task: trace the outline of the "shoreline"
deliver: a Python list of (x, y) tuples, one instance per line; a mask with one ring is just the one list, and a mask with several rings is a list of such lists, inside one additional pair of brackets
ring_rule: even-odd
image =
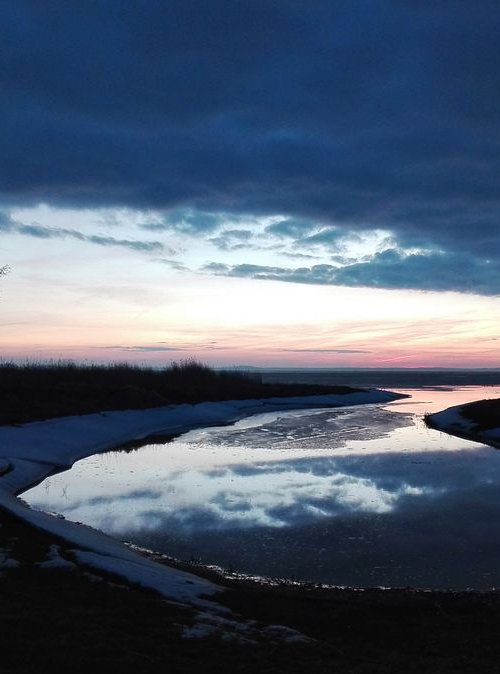
[[(425, 422), (428, 427), (443, 432), (468, 440), (488, 445), (496, 449), (500, 449), (500, 426), (483, 429), (473, 420), (464, 416), (463, 411), (472, 404), (468, 403), (451, 407), (436, 413), (430, 414), (425, 416)], [(481, 401), (477, 401), (474, 405), (480, 405)]]
[(399, 399), (403, 395), (380, 390), (368, 390), (350, 393), (300, 397), (255, 399), (176, 405), (160, 408), (111, 412), (54, 419), (17, 426), (0, 426), (0, 507), (24, 521), (77, 547), (74, 553), (79, 562), (95, 569), (123, 577), (128, 582), (135, 583), (158, 592), (168, 599), (196, 605), (218, 612), (221, 608), (205, 598), (224, 589), (189, 572), (161, 564), (141, 555), (117, 540), (89, 527), (28, 508), (18, 496), (32, 486), (41, 482), (53, 472), (70, 468), (76, 460), (117, 447), (131, 441), (163, 433), (180, 434), (199, 427), (228, 424), (249, 416), (267, 412), (334, 407), (368, 404), (381, 404)]
[[(26, 521), (26, 512), (34, 513), (12, 494), (8, 499), (23, 510), (18, 516), (10, 514), (0, 501), (0, 517), (5, 547), (0, 556), (3, 616), (0, 627), (7, 646), (1, 660), (8, 671), (30, 674), (67, 668), (70, 660), (74, 672), (86, 672), (98, 662), (114, 671), (132, 668), (152, 674), (161, 671), (167, 661), (173, 674), (190, 671), (253, 674), (268, 670), (281, 674), (301, 674), (305, 671), (374, 672), (488, 672), (495, 671), (500, 653), (497, 636), (500, 625), (500, 592), (494, 589), (485, 591), (417, 590), (410, 588), (350, 587), (328, 586), (281, 581), (262, 583), (259, 578), (226, 577), (216, 568), (198, 567), (148, 552), (133, 552), (127, 545), (80, 524), (38, 513), (44, 520), (44, 526)], [(66, 528), (62, 538), (44, 528), (47, 520), (99, 538), (101, 544), (112, 545), (108, 555), (82, 552), (83, 545), (69, 542)], [(166, 583), (163, 597), (154, 586), (131, 580), (124, 582), (124, 564), (146, 579), (154, 568)], [(119, 573), (105, 564), (121, 553)], [(133, 553), (136, 565), (124, 559)]]

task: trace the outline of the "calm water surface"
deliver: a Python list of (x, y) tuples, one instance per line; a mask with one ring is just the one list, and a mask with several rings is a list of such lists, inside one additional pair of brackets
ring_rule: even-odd
[(218, 427), (194, 431), (164, 445), (150, 445), (133, 452), (110, 452), (79, 461), (70, 471), (51, 477), (22, 496), (35, 508), (62, 514), (69, 519), (86, 523), (117, 537), (180, 558), (218, 565), (247, 573), (344, 585), (487, 589), (500, 585), (500, 451), (425, 428), (421, 415), (475, 399), (500, 396), (500, 387), (472, 387), (450, 390), (405, 390), (413, 397), (386, 405), (266, 414), (249, 418), (229, 427)]

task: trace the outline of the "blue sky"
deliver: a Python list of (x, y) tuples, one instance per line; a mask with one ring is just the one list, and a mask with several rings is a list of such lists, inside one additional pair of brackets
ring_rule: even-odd
[(500, 11), (497, 2), (370, 0), (329, 2), (269, 1), (98, 2), (74, 3), (15, 1), (1, 5), (4, 34), (1, 47), (0, 264), (9, 264), (12, 272), (2, 280), (3, 357), (61, 357), (163, 360), (192, 355), (214, 363), (357, 365), (405, 364), (498, 365), (497, 333), (500, 285), (499, 171), (500, 57), (498, 46)]

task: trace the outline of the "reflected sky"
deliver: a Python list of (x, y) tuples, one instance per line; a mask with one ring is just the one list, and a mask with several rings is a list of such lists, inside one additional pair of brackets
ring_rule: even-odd
[(381, 406), (265, 414), (250, 418), (231, 426), (193, 431), (166, 445), (151, 445), (134, 452), (110, 452), (80, 461), (69, 471), (51, 477), (22, 496), (34, 507), (60, 513), (72, 520), (88, 523), (116, 536), (185, 559), (214, 563), (246, 572), (347, 585), (409, 585), (423, 587), (485, 588), (500, 585), (500, 452), (426, 428), (421, 419), (424, 413), (476, 398), (500, 397), (500, 390), (493, 388), (469, 388), (457, 390), (411, 391), (413, 398)]

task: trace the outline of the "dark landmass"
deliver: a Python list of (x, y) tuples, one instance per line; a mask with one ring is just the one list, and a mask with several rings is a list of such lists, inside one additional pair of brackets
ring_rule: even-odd
[[(500, 672), (500, 594), (496, 592), (428, 592), (409, 589), (343, 589), (283, 582), (271, 584), (230, 577), (205, 568), (169, 561), (165, 562), (210, 578), (227, 589), (216, 600), (256, 626), (284, 625), (308, 636), (308, 642), (290, 642), (263, 632), (256, 642), (230, 639), (222, 633), (198, 639), (183, 638), (183, 630), (193, 625), (194, 611), (168, 602), (152, 592), (127, 585), (122, 580), (76, 565), (71, 568), (43, 568), (40, 563), (49, 558), (54, 545), (63, 560), (73, 561), (71, 546), (0, 509), (0, 559), (17, 559), (18, 565), (0, 565), (0, 633), (2, 637), (1, 671), (28, 674), (63, 670), (85, 674), (93, 668), (103, 672), (122, 672), (132, 668), (141, 672), (257, 673), (350, 672), (362, 674), (393, 672), (421, 673)], [(118, 365), (109, 368), (72, 366), (0, 366), (0, 391), (10, 399), (1, 418), (23, 421), (112, 409), (151, 407), (176, 402), (197, 402), (201, 400), (349, 392), (349, 388), (307, 386), (299, 381), (287, 388), (278, 382), (267, 384), (245, 373), (217, 373), (191, 362), (164, 372)], [(485, 429), (498, 424), (499, 400), (472, 403), (466, 412)]]
[(350, 672), (362, 674), (385, 673), (498, 672), (500, 657), (500, 593), (434, 592), (372, 589), (364, 591), (283, 584), (274, 587), (243, 580), (227, 581), (210, 571), (203, 572), (228, 589), (216, 599), (244, 618), (256, 621), (255, 626), (284, 625), (304, 633), (310, 641), (292, 642), (267, 636), (264, 630), (254, 643), (226, 638), (221, 634), (193, 640), (182, 637), (183, 628), (193, 626), (194, 614), (187, 608), (169, 603), (153, 593), (124, 585), (123, 581), (77, 567), (73, 569), (43, 568), (38, 564), (49, 556), (51, 547), (57, 545), (60, 556), (70, 562), (72, 554), (65, 541), (46, 534), (1, 510), (0, 519), (4, 552), (19, 563), (18, 568), (3, 568), (0, 580), (0, 632), (2, 636), (1, 671), (22, 674), (64, 671), (77, 673), (137, 671), (143, 673), (171, 672), (288, 674)]
[(300, 384), (313, 380), (317, 383), (326, 385), (334, 383), (338, 385), (361, 387), (394, 388), (420, 388), (442, 386), (493, 386), (500, 385), (500, 369), (456, 369), (434, 368), (393, 368), (349, 369), (295, 369), (264, 369), (260, 371), (263, 381), (267, 383), (289, 383)]
[(482, 431), (500, 427), (500, 399), (484, 399), (463, 405), (461, 411), (462, 416), (472, 421), (478, 426), (473, 430)]
[(80, 365), (73, 363), (17, 365), (10, 363), (0, 364), (0, 425), (16, 424), (64, 416), (87, 414), (105, 411), (159, 407), (171, 404), (243, 399), (349, 393), (356, 389), (342, 385), (323, 384), (263, 382), (260, 374), (252, 372), (217, 371), (197, 362), (188, 361), (163, 369), (144, 368), (127, 364), (117, 364), (108, 366), (90, 365)]
[(500, 449), (500, 432), (487, 433), (493, 429), (500, 429), (500, 399), (485, 399), (461, 405), (458, 410), (459, 418), (450, 423), (446, 416), (446, 411), (425, 415), (424, 419), (427, 426), (459, 437), (478, 442)]

